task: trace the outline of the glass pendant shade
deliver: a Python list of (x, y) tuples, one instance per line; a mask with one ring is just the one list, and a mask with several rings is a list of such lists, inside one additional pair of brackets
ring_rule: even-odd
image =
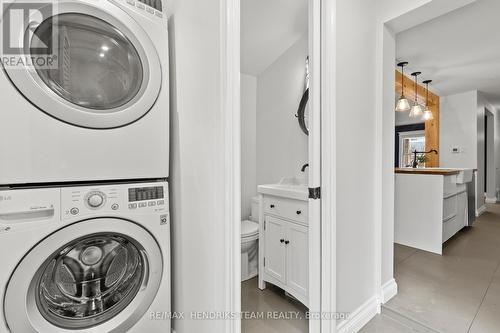
[(432, 111), (428, 108), (426, 108), (426, 109), (423, 113), (423, 119), (426, 121), (433, 120), (434, 118)]
[(411, 107), (409, 102), (407, 98), (403, 96), (401, 96), (397, 103), (396, 110), (398, 112), (406, 112), (411, 110)]
[(423, 113), (423, 120), (425, 121), (429, 121), (434, 119), (433, 113), (429, 107), (429, 84), (433, 81), (431, 80), (426, 80), (422, 82), (426, 85), (426, 105), (425, 109)]
[(415, 90), (414, 92), (415, 98), (413, 107), (412, 107), (409, 115), (411, 118), (415, 118), (423, 115), (423, 110), (421, 106), (419, 105), (418, 100), (418, 76), (422, 73), (420, 72), (415, 72), (411, 74), (414, 78), (415, 80), (415, 85), (414, 86)]
[(401, 67), (401, 96), (397, 102), (395, 111), (398, 112), (407, 112), (411, 110), (411, 106), (409, 100), (405, 97), (404, 92), (404, 67), (408, 65), (408, 64), (409, 63), (404, 61), (397, 64), (398, 67)]
[(415, 104), (411, 109), (409, 116), (413, 118), (415, 118), (423, 115), (423, 111), (421, 106), (419, 104)]

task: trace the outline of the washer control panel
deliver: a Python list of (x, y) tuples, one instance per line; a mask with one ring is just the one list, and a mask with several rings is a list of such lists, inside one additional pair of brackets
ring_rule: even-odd
[(102, 214), (108, 212), (144, 213), (159, 212), (168, 212), (168, 184), (164, 182), (156, 183), (144, 183), (121, 185), (104, 185), (61, 188), (61, 214), (63, 219), (88, 215), (97, 213)]
[(88, 193), (87, 193), (85, 197), (85, 202), (87, 206), (91, 209), (98, 209), (104, 206), (106, 202), (106, 194), (100, 191), (92, 191)]

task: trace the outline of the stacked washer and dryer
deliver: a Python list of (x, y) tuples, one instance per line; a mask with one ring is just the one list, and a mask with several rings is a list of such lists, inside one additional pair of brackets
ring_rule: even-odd
[[(12, 9), (25, 10), (24, 20), (10, 20), (8, 36), (25, 42), (18, 55), (35, 55), (41, 46), (52, 45), (56, 66), (29, 65), (13, 67), (4, 65), (0, 78), (1, 104), (0, 114), (0, 332), (23, 333), (96, 332), (170, 332), (170, 226), (168, 189), (169, 143), (169, 109), (168, 34), (164, 0), (61, 0), (27, 1), (13, 0), (1, 9), (3, 21)], [(26, 9), (26, 5), (39, 7)]]

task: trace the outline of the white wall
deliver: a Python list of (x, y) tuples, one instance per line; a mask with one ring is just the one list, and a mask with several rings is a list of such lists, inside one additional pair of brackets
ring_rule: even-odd
[[(374, 69), (375, 61), (373, 55), (375, 51), (376, 23), (373, 14), (376, 2), (364, 0), (338, 0), (336, 18), (336, 126), (334, 133), (337, 139), (337, 146), (331, 148), (336, 150), (337, 160), (337, 182), (336, 187), (337, 199), (336, 206), (337, 236), (337, 312), (353, 312), (376, 294), (374, 279), (375, 257), (373, 253), (375, 244), (375, 219), (374, 162), (375, 116), (374, 108), (375, 102), (375, 73)], [(390, 134), (394, 137), (394, 126)]]
[(301, 166), (308, 162), (308, 137), (301, 131), (295, 115), (301, 98), (304, 91), (305, 63), (308, 52), (307, 38), (301, 38), (262, 73), (257, 77), (257, 184), (264, 184), (277, 182), (283, 177), (291, 177), (300, 173)]
[(241, 214), (243, 219), (249, 218), (251, 211), (251, 198), (257, 194), (257, 151), (256, 147), (257, 139), (256, 127), (257, 111), (257, 78), (251, 75), (241, 74), (241, 149)]
[(226, 284), (224, 278), (224, 233), (224, 191), (220, 180), (224, 179), (223, 130), (224, 123), (221, 117), (221, 97), (220, 52), (221, 48), (220, 33), (220, 4), (218, 0), (185, 0), (178, 1), (169, 25), (171, 54), (171, 171), (172, 271), (173, 311), (184, 311), (189, 316), (185, 319), (173, 321), (173, 327), (177, 333), (189, 333), (194, 332), (217, 333), (224, 332), (224, 322), (216, 320), (189, 320), (190, 311), (220, 311), (224, 310)]
[[(440, 167), (477, 168), (478, 156), (478, 134), (477, 116), (476, 112), (478, 106), (477, 91), (471, 91), (448, 96), (441, 96), (440, 101)], [(459, 153), (452, 153), (452, 147), (459, 147), (462, 151)]]
[[(440, 167), (447, 167), (471, 168), (477, 169), (476, 208), (478, 209), (486, 203), (484, 195), (486, 163), (488, 163), (488, 198), (494, 199), (496, 195), (496, 189), (499, 185), (500, 181), (497, 176), (500, 165), (500, 129), (498, 125), (498, 114), (494, 107), (487, 100), (482, 93), (475, 90), (454, 95), (441, 97), (440, 124)], [(489, 139), (493, 144), (489, 145), (488, 161), (484, 160), (486, 135), (484, 118), (487, 109), (490, 118)], [(462, 149), (460, 153), (451, 153), (453, 146)]]

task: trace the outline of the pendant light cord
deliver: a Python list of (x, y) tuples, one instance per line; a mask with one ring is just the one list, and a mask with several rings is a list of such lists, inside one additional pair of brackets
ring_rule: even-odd
[(429, 95), (429, 83), (426, 83), (426, 107), (428, 107)]
[(404, 97), (404, 65), (401, 65), (401, 82), (402, 90), (401, 97)]
[(419, 76), (415, 75), (415, 104), (419, 103), (418, 102), (418, 92), (417, 88), (418, 90), (417, 77)]

